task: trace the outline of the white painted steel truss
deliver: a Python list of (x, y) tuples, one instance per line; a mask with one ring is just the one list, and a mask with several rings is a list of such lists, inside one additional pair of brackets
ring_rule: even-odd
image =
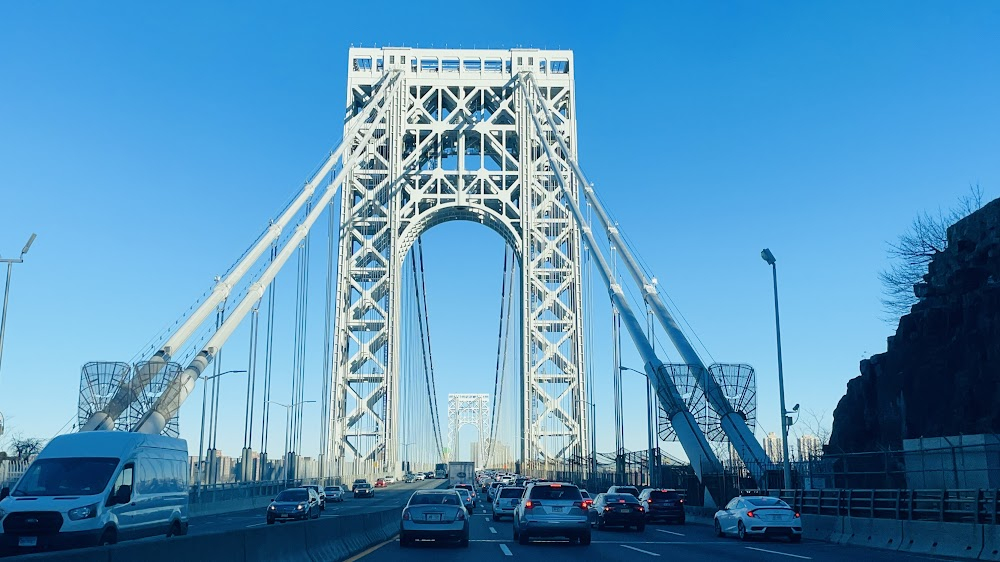
[[(576, 149), (575, 104), (572, 51), (529, 50), (439, 50), (396, 48), (372, 49), (352, 48), (349, 57), (346, 124), (376, 92), (388, 72), (400, 71), (400, 82), (392, 92), (385, 118), (356, 131), (345, 156), (346, 176), (342, 198), (336, 310), (335, 361), (333, 376), (331, 451), (341, 474), (373, 473), (398, 464), (400, 309), (402, 264), (415, 239), (432, 226), (455, 219), (482, 223), (500, 234), (519, 256), (522, 275), (522, 403), (520, 457), (529, 464), (564, 461), (589, 454), (583, 364), (580, 232), (554, 174), (559, 172), (575, 197), (576, 180), (567, 164), (552, 168), (541, 143), (547, 143), (560, 158), (566, 157), (553, 134), (538, 135), (528, 112), (539, 111), (539, 100), (562, 118), (557, 130), (574, 158)], [(540, 94), (526, 93), (516, 85), (529, 72), (534, 75)], [(358, 142), (371, 127), (377, 129), (368, 142)]]
[[(474, 460), (478, 467), (483, 467), (489, 447), (490, 413), (490, 394), (448, 394), (448, 441), (450, 449), (448, 460)], [(461, 428), (467, 425), (475, 426), (478, 432), (477, 445), (477, 454), (475, 459), (466, 459), (460, 454), (459, 445), (459, 436)]]

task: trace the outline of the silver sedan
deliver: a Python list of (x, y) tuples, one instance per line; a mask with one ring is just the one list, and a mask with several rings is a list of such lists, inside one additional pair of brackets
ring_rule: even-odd
[(469, 547), (469, 514), (464, 506), (462, 497), (454, 490), (421, 490), (412, 494), (401, 515), (399, 542), (401, 547), (408, 547), (417, 539), (451, 540), (458, 541), (464, 547)]
[(747, 540), (754, 536), (765, 537), (786, 537), (792, 542), (800, 542), (802, 537), (802, 527), (800, 515), (783, 501), (775, 497), (761, 496), (743, 496), (732, 499), (726, 507), (717, 511), (714, 517), (715, 532), (720, 538), (733, 533), (743, 540)]

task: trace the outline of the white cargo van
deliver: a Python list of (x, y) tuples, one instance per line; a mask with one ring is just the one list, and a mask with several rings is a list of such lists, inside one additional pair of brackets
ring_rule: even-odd
[(95, 431), (57, 436), (48, 443), (12, 489), (0, 489), (0, 552), (19, 554), (41, 550), (115, 543), (120, 540), (156, 535), (182, 535), (187, 532), (189, 491), (187, 446), (184, 440), (162, 436), (114, 431)]

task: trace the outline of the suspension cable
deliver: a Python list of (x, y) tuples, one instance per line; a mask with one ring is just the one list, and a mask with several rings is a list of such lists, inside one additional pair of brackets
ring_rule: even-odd
[[(419, 283), (415, 282), (417, 290), (418, 307), (422, 305), (422, 314), (418, 312), (417, 317), (422, 342), (421, 346), (425, 371), (425, 378), (429, 395), (431, 414), (431, 421), (433, 426), (435, 441), (439, 454), (443, 459), (444, 451), (441, 439), (439, 418), (437, 406), (437, 399), (429, 330), (429, 324), (425, 332), (424, 320), (428, 319), (423, 255), (422, 248), (422, 240), (418, 236), (417, 243), (418, 259), (414, 261), (414, 275), (419, 278)], [(419, 271), (417, 267), (417, 261), (419, 261)]]

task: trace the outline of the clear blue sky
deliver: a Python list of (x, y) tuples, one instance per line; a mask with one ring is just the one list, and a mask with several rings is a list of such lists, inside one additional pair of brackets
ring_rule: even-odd
[[(192, 304), (237, 258), (341, 136), (348, 46), (568, 47), (575, 51), (580, 160), (608, 206), (716, 360), (751, 363), (758, 369), (762, 429), (778, 431), (771, 275), (758, 253), (766, 245), (778, 256), (787, 400), (830, 419), (860, 359), (881, 351), (894, 328), (883, 322), (876, 273), (886, 265), (885, 248), (919, 212), (949, 206), (978, 182), (991, 200), (1000, 188), (1000, 3), (896, 2), (644, 2), (603, 4), (507, 2), (502, 9), (480, 3), (419, 9), (411, 2), (337, 8), (335, 3), (298, 4), (198, 2), (4, 3), (0, 13), (0, 256), (16, 254), (31, 231), (39, 235), (26, 263), (15, 267), (0, 385), (0, 407), (12, 432), (49, 438), (75, 416), (79, 369), (86, 360), (127, 360)], [(449, 223), (430, 230), (425, 241), (439, 392), (492, 392), (503, 246), (499, 236), (477, 224)], [(241, 382), (228, 380), (219, 447), (235, 454), (243, 439)], [(196, 448), (200, 394), (181, 412), (185, 435)], [(642, 383), (629, 379), (630, 428), (640, 428)], [(610, 392), (607, 342), (599, 346), (599, 394)], [(609, 426), (599, 434), (599, 450), (614, 448)], [(644, 432), (632, 430), (628, 448), (642, 448)], [(610, 403), (605, 399), (597, 416), (611, 419)], [(318, 397), (321, 382), (316, 374), (307, 386)], [(241, 368), (245, 359), (227, 357), (227, 368)], [(317, 450), (307, 433), (305, 453)], [(288, 400), (284, 386), (274, 396)], [(316, 424), (316, 408), (305, 421)]]

